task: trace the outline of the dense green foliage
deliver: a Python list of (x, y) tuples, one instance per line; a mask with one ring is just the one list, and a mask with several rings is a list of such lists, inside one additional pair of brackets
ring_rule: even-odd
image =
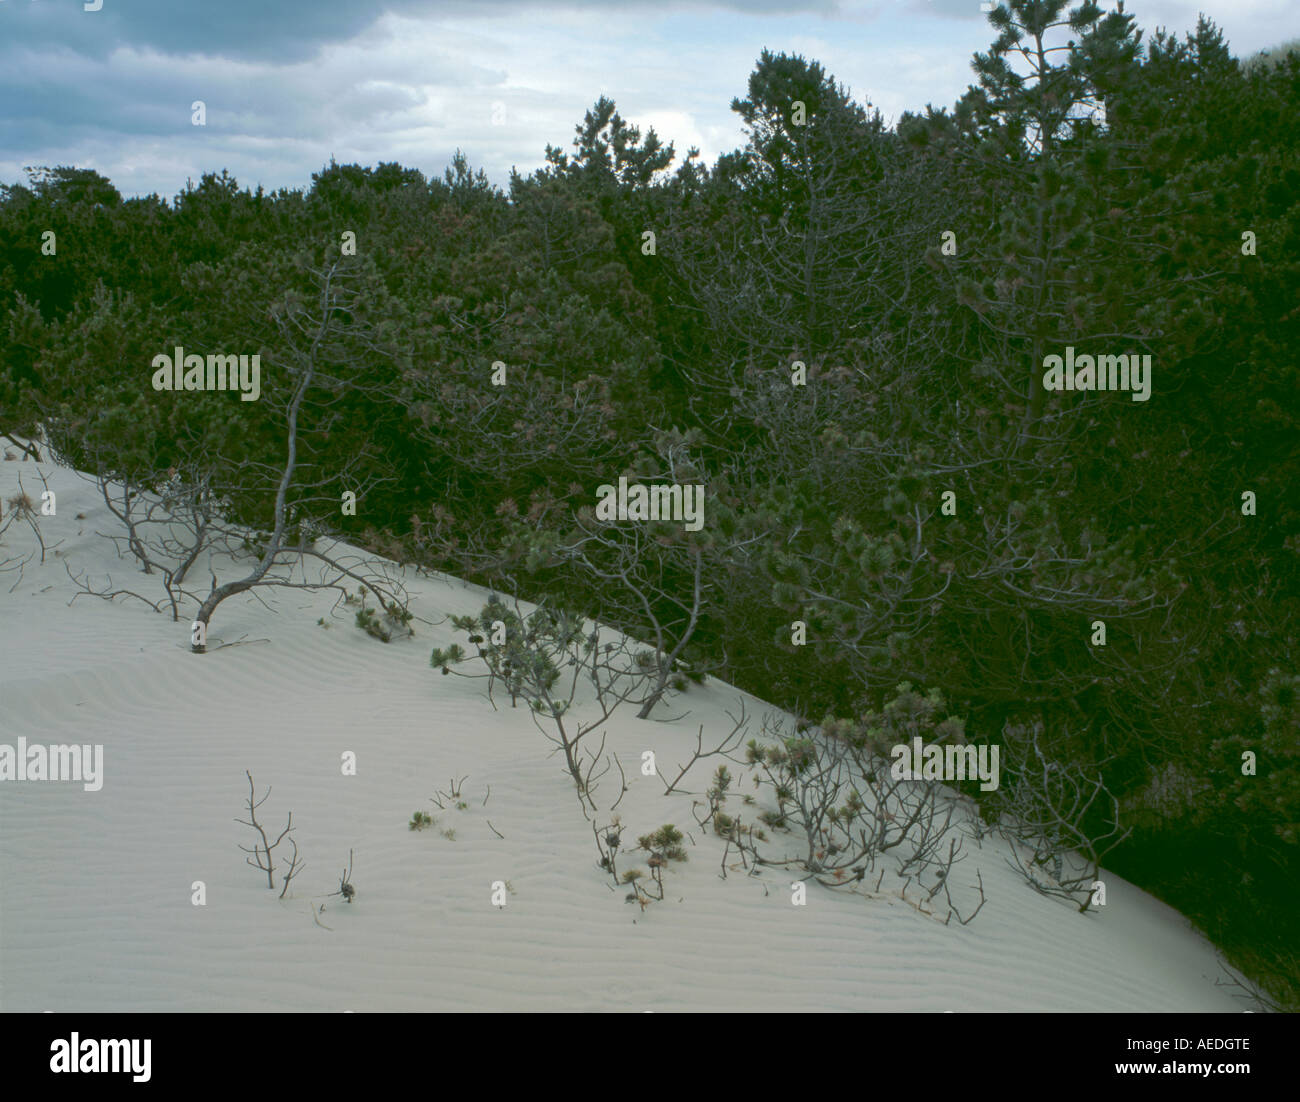
[[(579, 126), (571, 154), (548, 147), (547, 167), (498, 191), (460, 155), (439, 181), (398, 165), (327, 165), (304, 191), (248, 192), (225, 174), (207, 176), (173, 200), (125, 199), (96, 172), (59, 167), (0, 191), (0, 432), (27, 433), (40, 421), (68, 462), (145, 481), (171, 469), (204, 470), (238, 519), (264, 526), (285, 444), (283, 406), (303, 337), (285, 322), (315, 293), (310, 273), (355, 233), (356, 255), (345, 260), (346, 324), (325, 357), (328, 397), (303, 407), (300, 512), (384, 553), (489, 582), (528, 598), (552, 595), (644, 640), (804, 715), (871, 716), (900, 680), (943, 690), (973, 741), (999, 739), (1006, 726), (1041, 722), (1074, 764), (1102, 767), (1134, 832), (1107, 864), (1178, 907), (1282, 1001), (1300, 1000), (1300, 679), (1295, 675), (1300, 574), (1300, 54), (1242, 68), (1211, 25), (1145, 42), (1129, 16), (1051, 0), (1015, 0), (989, 15), (997, 40), (975, 61), (979, 81), (952, 110), (905, 116), (892, 128), (854, 102), (817, 63), (765, 51), (736, 110), (749, 143), (710, 166), (630, 127), (603, 97)], [(623, 476), (706, 486), (706, 525), (594, 526), (597, 487)], [(178, 344), (200, 353), (262, 354), (265, 398), (154, 392), (150, 360)], [(1065, 350), (1152, 355), (1152, 397), (1044, 390), (1043, 360)], [(340, 492), (366, 486), (356, 517), (337, 515)], [(794, 620), (807, 622), (807, 646), (790, 645)], [(1093, 620), (1106, 622), (1106, 646), (1091, 644)]]

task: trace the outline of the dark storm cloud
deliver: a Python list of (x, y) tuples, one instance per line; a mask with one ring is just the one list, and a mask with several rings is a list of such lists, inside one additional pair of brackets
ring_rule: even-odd
[(324, 44), (349, 39), (366, 29), (387, 11), (409, 14), (439, 6), (418, 0), (386, 0), (382, 3), (366, 3), (360, 0), (103, 0), (100, 10), (86, 11), (82, 0), (6, 0), (0, 10), (4, 36), (13, 45), (43, 49), (58, 45), (88, 56), (101, 56), (123, 46), (175, 54), (210, 54), (235, 59), (296, 61), (312, 55)]
[[(311, 56), (292, 56), (289, 49), (272, 49), (272, 33), (304, 41), (311, 36), (294, 29), (275, 0), (206, 0), (200, 5), (184, 0), (168, 8), (175, 18), (202, 6), (203, 16), (184, 23), (142, 19), (142, 12), (165, 8), (161, 0), (132, 0), (129, 18), (111, 7), (126, 7), (128, 0), (107, 0), (97, 13), (50, 0), (0, 0), (0, 155), (26, 158), (30, 151), (90, 146), (112, 134), (123, 140), (147, 136), (188, 142), (237, 133), (251, 139), (312, 140), (348, 123), (365, 122), (377, 128), (400, 124), (424, 104), (433, 89), (489, 89), (504, 80), (504, 69), (479, 65), (433, 47), (414, 59), (391, 60), (381, 71), (353, 60), (320, 63), (319, 52), (329, 38), (375, 20), (383, 10), (375, 4), (362, 19), (341, 10), (367, 7), (338, 0), (284, 8), (311, 8), (319, 14)], [(235, 40), (236, 13), (263, 7), (272, 13), (256, 33), (245, 32), (242, 45)], [(198, 99), (207, 105), (207, 126), (198, 134), (191, 123), (191, 104)], [(266, 56), (230, 56), (246, 47)]]
[(250, 137), (311, 139), (347, 122), (369, 120), (377, 129), (399, 124), (425, 102), (430, 89), (490, 89), (504, 81), (507, 70), (472, 64), (468, 59), (433, 50), (402, 71), (332, 74), (301, 71), (322, 62), (322, 49), (359, 42), (386, 13), (435, 23), (440, 16), (472, 17), (488, 27), (507, 28), (524, 13), (549, 10), (608, 11), (612, 2), (623, 12), (677, 8), (690, 11), (743, 10), (749, 12), (834, 11), (837, 0), (729, 0), (723, 3), (652, 0), (578, 0), (559, 5), (513, 0), (104, 0), (98, 10), (85, 10), (85, 0), (0, 0), (0, 158), (59, 147), (77, 148), (110, 135), (191, 141), (190, 104), (203, 99), (209, 111), (207, 135), (236, 131)]
[(838, 10), (838, 0), (722, 0), (703, 3), (665, 0), (575, 0), (563, 5), (530, 3), (526, 0), (103, 0), (100, 10), (86, 12), (83, 0), (0, 0), (0, 41), (42, 49), (57, 45), (91, 56), (101, 56), (123, 46), (175, 54), (208, 54), (234, 59), (292, 62), (313, 56), (322, 46), (355, 38), (388, 12), (419, 18), (466, 16), (506, 19), (531, 9), (565, 7), (597, 13), (614, 5), (620, 9), (727, 9), (752, 14), (806, 12), (827, 14)]
[[(0, 67), (0, 150), (17, 151), (66, 144), (111, 133), (126, 136), (183, 136), (192, 132), (191, 104), (202, 99), (208, 113), (207, 134), (236, 132), (255, 137), (316, 137), (346, 122), (391, 120), (425, 103), (425, 95), (415, 88), (374, 82), (358, 84), (353, 73), (343, 82), (334, 71), (296, 73), (294, 80), (282, 80), (282, 70), (263, 66), (228, 70), (222, 62), (209, 62), (206, 71), (192, 72), (185, 67), (166, 63), (144, 69), (119, 66), (107, 80), (101, 67), (93, 62), (64, 57), (62, 65), (45, 68), (44, 78), (36, 79), (33, 67)], [(490, 82), (499, 75), (466, 63), (453, 67), (444, 60), (438, 67), (441, 80), (464, 87)]]

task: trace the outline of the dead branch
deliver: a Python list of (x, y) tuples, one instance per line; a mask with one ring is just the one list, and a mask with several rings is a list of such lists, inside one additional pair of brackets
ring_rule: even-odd
[[(274, 889), (273, 870), (273, 851), (292, 831), (292, 811), (289, 812), (287, 825), (274, 842), (270, 842), (263, 826), (256, 820), (256, 811), (269, 797), (271, 789), (258, 801), (255, 797), (255, 789), (251, 772), (246, 771), (250, 786), (250, 794), (246, 802), (249, 815), (249, 820), (236, 819), (235, 821), (256, 831), (261, 841), (260, 847), (256, 842), (252, 849), (240, 845), (239, 849), (253, 856), (246, 859), (246, 863), (267, 873), (268, 887)], [(297, 848), (294, 844), (294, 862), (297, 858)]]
[(697, 746), (687, 764), (681, 767), (676, 779), (666, 787), (665, 795), (671, 794), (687, 773), (697, 761), (714, 756), (720, 755), (737, 764), (741, 764), (738, 758), (732, 757), (732, 751), (737, 749), (747, 730), (747, 721), (743, 696), (740, 700), (740, 714), (739, 718), (728, 712), (728, 717), (733, 720), (733, 729), (712, 749), (707, 751), (703, 750), (703, 734), (704, 728), (701, 723), (697, 736)]

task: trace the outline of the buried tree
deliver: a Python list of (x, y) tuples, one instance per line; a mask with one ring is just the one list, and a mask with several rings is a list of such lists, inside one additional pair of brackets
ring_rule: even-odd
[(581, 590), (594, 589), (597, 619), (649, 644), (652, 651), (639, 661), (649, 683), (637, 717), (645, 719), (672, 688), (685, 688), (688, 680), (702, 681), (706, 671), (693, 646), (698, 630), (714, 606), (713, 594), (720, 581), (744, 559), (750, 546), (765, 535), (769, 519), (761, 508), (743, 513), (730, 505), (724, 484), (712, 481), (695, 454), (696, 433), (658, 432), (627, 474), (628, 481), (664, 488), (693, 487), (702, 510), (698, 531), (689, 520), (607, 520), (596, 507), (580, 507), (574, 517), (536, 526), (519, 523), (503, 551), (503, 562), (522, 561), (526, 570), (554, 570)]
[[(495, 594), (476, 617), (452, 616), (452, 625), (467, 633), (488, 673), (465, 674), (458, 668), (454, 672), (463, 676), (489, 677), (489, 701), (495, 684), (501, 681), (515, 706), (519, 699), (527, 700), (534, 723), (564, 756), (566, 771), (574, 782), (584, 809), (596, 810), (593, 785), (611, 769), (609, 758), (604, 755), (605, 735), (594, 752), (582, 746), (583, 740), (601, 729), (618, 706), (640, 694), (646, 675), (633, 660), (628, 639), (601, 642), (600, 628), (590, 625), (587, 617), (562, 609), (542, 606), (529, 613), (512, 610)], [(430, 663), (447, 675), (470, 655), (455, 643), (448, 648), (434, 648)], [(584, 721), (575, 715), (574, 700), (589, 693), (593, 709)]]
[[(128, 296), (99, 295), (89, 316), (60, 334), (60, 354), (46, 381), (59, 398), (42, 404), (52, 449), (60, 462), (89, 468), (107, 506), (126, 530), (117, 540), (146, 573), (160, 576), (167, 595), (159, 602), (122, 588), (99, 590), (75, 576), (83, 592), (110, 599), (129, 594), (179, 619), (182, 603), (195, 602), (190, 649), (204, 654), (212, 615), (227, 598), (264, 587), (338, 590), (353, 581), (386, 608), (405, 608), (401, 588), (377, 560), (354, 555), (326, 536), (348, 490), (359, 500), (382, 478), (370, 444), (377, 388), (364, 381), (388, 355), (376, 315), (387, 306), (372, 272), (344, 256), (319, 267), (306, 259), (241, 250), (224, 265), (198, 268), (187, 281), (197, 306), (192, 316), (162, 318), (146, 312)], [(128, 340), (127, 359), (148, 364), (147, 344), (132, 331), (147, 317), (157, 328), (186, 333), (186, 343), (196, 348), (234, 341), (262, 358), (265, 385), (258, 401), (246, 403), (225, 393), (183, 392), (141, 400), (94, 368), (82, 370), (86, 355), (99, 359)], [(235, 559), (252, 548), (258, 560), (244, 577), (221, 583), (211, 563), (218, 555)], [(212, 581), (206, 595), (184, 588), (200, 562), (207, 562)], [(262, 287), (287, 288), (268, 304)], [(280, 464), (263, 461), (284, 449)], [(140, 371), (140, 388), (148, 387), (148, 373)]]
[[(333, 553), (316, 546), (316, 534), (325, 528), (321, 505), (338, 499), (308, 492), (342, 480), (327, 475), (313, 482), (303, 478), (299, 450), (304, 444), (299, 425), (310, 399), (319, 399), (316, 390), (332, 396), (325, 404), (336, 403), (359, 385), (345, 367), (357, 346), (374, 351), (373, 333), (353, 315), (360, 312), (360, 291), (342, 256), (323, 269), (304, 268), (318, 290), (315, 304), (292, 291), (270, 311), (279, 337), (279, 358), (285, 386), (278, 396), (283, 403), (285, 460), (276, 481), (270, 531), (254, 569), (243, 578), (219, 584), (214, 573), (211, 589), (201, 603), (192, 626), (192, 651), (205, 652), (207, 627), (216, 608), (228, 598), (259, 587), (328, 588), (341, 589), (348, 578), (374, 594), (384, 607), (403, 611), (406, 605), (374, 559), (349, 565)], [(304, 569), (309, 558), (322, 566), (319, 581), (308, 580)], [(304, 567), (303, 579), (293, 580), (294, 558)]]

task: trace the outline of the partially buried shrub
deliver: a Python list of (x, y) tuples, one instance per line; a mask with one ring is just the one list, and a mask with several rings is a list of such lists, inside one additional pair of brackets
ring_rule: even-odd
[(395, 603), (384, 603), (382, 616), (374, 609), (363, 605), (356, 613), (356, 624), (369, 635), (386, 643), (390, 642), (395, 638), (411, 637), (415, 632), (408, 626), (414, 614)]

